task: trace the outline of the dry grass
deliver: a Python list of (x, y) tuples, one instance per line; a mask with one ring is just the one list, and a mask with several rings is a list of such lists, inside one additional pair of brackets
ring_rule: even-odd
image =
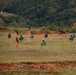
[[(10, 39), (7, 38), (8, 33), (7, 32), (5, 33), (0, 33), (0, 62), (18, 62), (27, 61), (25, 62), (30, 61), (38, 62), (41, 61), (76, 61), (76, 37), (74, 41), (69, 41), (69, 34), (60, 35), (56, 34), (50, 34), (48, 38), (44, 38), (44, 35), (35, 35), (35, 38), (34, 39), (30, 39), (30, 35), (22, 35), (24, 36), (24, 40), (19, 44), (19, 47), (16, 47), (15, 43), (16, 45), (15, 38), (16, 34), (12, 32), (12, 34), (11, 32), (12, 38)], [(42, 39), (46, 39), (44, 40), (48, 43), (47, 44), (46, 46), (41, 46), (40, 43)]]

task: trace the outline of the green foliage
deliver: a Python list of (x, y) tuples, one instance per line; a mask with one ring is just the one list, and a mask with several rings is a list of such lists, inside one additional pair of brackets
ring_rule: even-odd
[(51, 26), (48, 28), (52, 31), (55, 31), (57, 29), (56, 26)]
[(3, 12), (1, 13), (0, 14), (0, 25), (3, 25), (5, 27), (18, 27), (16, 28), (20, 27), (24, 27), (26, 23), (25, 22), (24, 18), (21, 17), (17, 15), (9, 13)]
[(76, 33), (76, 28), (69, 28), (71, 29), (66, 29), (66, 32), (72, 33)]
[[(30, 0), (32, 1), (28, 0), (0, 0), (0, 10), (6, 11), (7, 12), (16, 14), (21, 16), (25, 18), (27, 26), (29, 24), (30, 26), (39, 27), (40, 27), (45, 24), (48, 23), (52, 25), (57, 25), (62, 26), (60, 25), (68, 26), (69, 26), (69, 27), (73, 25), (76, 20), (76, 14), (75, 16), (76, 12), (76, 6), (75, 2), (76, 2), (75, 0)], [(5, 21), (6, 23), (10, 23), (12, 19), (6, 19)], [(52, 27), (51, 30), (55, 30), (55, 27)], [(23, 24), (22, 27), (24, 26)]]

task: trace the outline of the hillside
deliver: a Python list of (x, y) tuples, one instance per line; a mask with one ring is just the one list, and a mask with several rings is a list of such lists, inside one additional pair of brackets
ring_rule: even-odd
[(6, 12), (16, 14), (22, 16), (24, 18), (25, 18), (27, 26), (28, 25), (37, 26), (41, 26), (45, 24), (56, 25), (60, 26), (61, 25), (71, 26), (75, 23), (73, 22), (76, 22), (76, 14), (75, 16), (76, 12), (76, 1), (74, 0), (0, 0), (0, 10), (2, 10)]
[(0, 27), (24, 27), (26, 21), (21, 17), (17, 15), (11, 13), (3, 12), (1, 10), (0, 15)]

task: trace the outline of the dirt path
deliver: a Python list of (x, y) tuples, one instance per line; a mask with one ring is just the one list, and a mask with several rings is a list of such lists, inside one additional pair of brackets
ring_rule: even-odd
[(72, 62), (65, 61), (67, 62), (25, 62), (11, 63), (0, 63), (0, 71), (21, 71), (34, 70), (38, 69), (41, 70), (59, 70), (66, 69), (70, 69), (75, 67), (76, 69), (76, 61)]

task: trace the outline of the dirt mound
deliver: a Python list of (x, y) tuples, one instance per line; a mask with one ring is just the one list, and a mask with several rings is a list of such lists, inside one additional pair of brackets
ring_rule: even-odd
[(37, 34), (39, 33), (34, 30), (28, 30), (22, 33), (24, 34), (28, 34), (33, 33), (33, 34)]
[(41, 70), (55, 70), (53, 71), (60, 69), (58, 70), (67, 69), (71, 69), (75, 67), (76, 67), (76, 61), (74, 62), (75, 61), (72, 62), (68, 61), (70, 62), (66, 61), (68, 62), (26, 62), (12, 63), (0, 63), (0, 71), (21, 71), (34, 70), (38, 69)]
[(65, 34), (67, 33), (63, 30), (57, 30), (53, 32), (56, 34)]
[(43, 34), (48, 33), (46, 34), (51, 34), (53, 33), (48, 30), (42, 30), (38, 33)]
[(8, 32), (10, 30), (5, 28), (0, 28), (0, 32)]

